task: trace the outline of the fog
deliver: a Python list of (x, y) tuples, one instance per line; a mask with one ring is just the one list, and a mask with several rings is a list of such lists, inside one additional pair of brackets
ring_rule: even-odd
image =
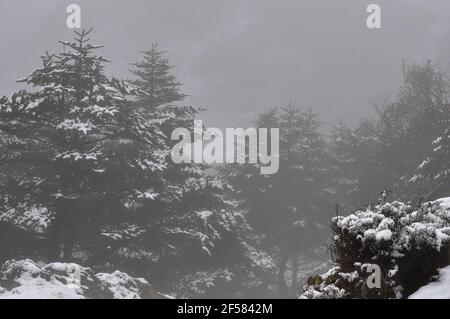
[[(298, 105), (312, 107), (325, 122), (335, 122), (341, 118), (352, 125), (370, 113), (370, 99), (390, 95), (400, 85), (402, 60), (413, 62), (431, 58), (447, 64), (450, 45), (445, 39), (450, 35), (450, 2), (441, 0), (423, 1), (376, 1), (382, 8), (382, 29), (370, 31), (366, 26), (368, 1), (353, 0), (341, 1), (286, 1), (254, 0), (240, 1), (159, 1), (137, 0), (127, 2), (106, 0), (85, 1), (79, 0), (82, 10), (82, 23), (84, 28), (95, 27), (94, 41), (105, 46), (104, 55), (113, 61), (108, 71), (117, 76), (128, 77), (129, 63), (139, 58), (139, 51), (148, 49), (154, 41), (168, 51), (173, 63), (178, 66), (175, 72), (185, 84), (185, 93), (189, 95), (187, 103), (208, 107), (203, 119), (210, 125), (229, 126), (248, 125), (253, 119), (256, 111), (285, 104), (291, 100)], [(11, 80), (26, 75), (39, 65), (39, 56), (49, 48), (57, 48), (57, 40), (71, 38), (71, 32), (65, 25), (65, 10), (70, 1), (51, 0), (31, 1), (3, 1), (0, 5), (0, 32), (2, 69), (0, 76), (0, 94), (9, 94), (19, 86)]]
[[(436, 278), (437, 270), (449, 265), (450, 153), (450, 2), (446, 0), (228, 0), (39, 0), (2, 0), (0, 6), (0, 299), (12, 297), (163, 298), (406, 298)], [(83, 30), (75, 33), (66, 26), (68, 4), (79, 4)], [(381, 6), (381, 28), (370, 29), (367, 24), (369, 3)], [(377, 266), (384, 286), (371, 287), (365, 277), (368, 264)], [(85, 289), (82, 281), (95, 282)], [(192, 106), (207, 108), (202, 112)]]

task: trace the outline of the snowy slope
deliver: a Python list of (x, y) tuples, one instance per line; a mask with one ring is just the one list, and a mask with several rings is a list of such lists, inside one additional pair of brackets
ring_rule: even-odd
[(440, 275), (438, 281), (434, 282), (422, 287), (416, 292), (408, 297), (410, 299), (450, 299), (450, 265), (438, 271)]

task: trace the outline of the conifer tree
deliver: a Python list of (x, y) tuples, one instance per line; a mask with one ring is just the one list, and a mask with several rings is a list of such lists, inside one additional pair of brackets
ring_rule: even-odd
[[(105, 58), (93, 53), (102, 46), (92, 45), (88, 37), (91, 31), (76, 32), (75, 41), (61, 41), (63, 52), (42, 56), (43, 66), (21, 81), (33, 87), (31, 91), (20, 91), (7, 98), (0, 98), (0, 149), (1, 203), (2, 219), (17, 228), (30, 228), (48, 244), (42, 254), (31, 248), (24, 256), (18, 254), (10, 258), (36, 256), (45, 260), (69, 259), (100, 270), (122, 270), (148, 278), (159, 290), (187, 297), (214, 295), (214, 286), (233, 297), (255, 292), (267, 282), (262, 279), (273, 271), (271, 260), (258, 246), (258, 239), (247, 222), (243, 213), (237, 210), (229, 193), (229, 185), (200, 164), (174, 164), (170, 158), (171, 147), (177, 141), (171, 141), (170, 134), (175, 127), (191, 128), (198, 109), (191, 107), (167, 105), (168, 101), (182, 98), (181, 94), (158, 95), (162, 100), (146, 100), (153, 93), (171, 91), (167, 89), (148, 93), (147, 81), (142, 81), (142, 88), (137, 88), (117, 79), (106, 77), (104, 70)], [(172, 87), (175, 80), (164, 73), (151, 74), (160, 88), (163, 82)], [(158, 58), (165, 67), (168, 60), (158, 53)]]
[[(138, 230), (132, 239), (120, 229), (111, 229), (109, 236), (112, 242), (109, 246), (116, 247), (113, 258), (122, 266), (133, 265), (131, 270), (138, 274), (150, 277), (152, 282), (165, 291), (177, 291), (181, 296), (209, 295), (220, 292), (210, 287), (217, 287), (221, 284), (222, 294), (226, 292), (235, 297), (239, 294), (254, 293), (266, 282), (262, 279), (273, 271), (270, 257), (258, 248), (258, 238), (253, 232), (242, 213), (237, 210), (230, 194), (230, 186), (218, 176), (209, 172), (207, 166), (193, 163), (175, 164), (166, 152), (164, 169), (158, 177), (159, 186), (154, 188), (151, 200), (136, 207), (141, 217), (132, 228)], [(139, 90), (135, 105), (142, 113), (146, 122), (153, 122), (158, 118), (158, 125), (165, 137), (161, 143), (169, 150), (177, 142), (169, 139), (174, 128), (183, 127), (193, 131), (193, 122), (201, 110), (194, 107), (168, 104), (174, 102), (180, 102), (184, 96), (178, 90), (181, 84), (167, 72), (172, 68), (164, 54), (153, 46), (146, 56), (146, 64), (136, 63), (140, 72), (133, 72), (139, 77), (135, 82)]]
[(157, 44), (153, 43), (151, 49), (143, 52), (143, 59), (132, 64), (136, 68), (131, 72), (138, 77), (133, 83), (147, 93), (139, 97), (139, 102), (146, 107), (150, 107), (150, 108), (183, 100), (185, 95), (180, 92), (182, 85), (171, 72), (174, 67), (171, 65), (169, 60), (166, 56), (166, 51), (159, 50)]
[(281, 109), (272, 109), (260, 115), (256, 122), (258, 126), (269, 128), (280, 127), (280, 168), (277, 174), (263, 176), (254, 165), (243, 165), (228, 174), (230, 182), (242, 200), (242, 206), (249, 210), (248, 219), (255, 229), (265, 235), (265, 245), (272, 247), (277, 253), (278, 279), (277, 283), (279, 296), (288, 296), (295, 295), (297, 276), (297, 271), (292, 271), (292, 292), (287, 291), (285, 280), (288, 268), (295, 269), (299, 267), (299, 258), (301, 254), (307, 255), (322, 243), (320, 234), (326, 221), (332, 213), (333, 205), (326, 200), (327, 188), (327, 154), (325, 150), (325, 144), (318, 130), (319, 124), (315, 114), (309, 109), (302, 109), (295, 107), (292, 103)]
[(426, 190), (421, 194), (425, 199), (438, 198), (447, 196), (450, 190), (450, 167), (448, 159), (450, 158), (450, 108), (448, 104), (442, 107), (440, 120), (435, 123), (435, 125), (441, 128), (441, 133), (437, 135), (431, 144), (431, 150), (428, 155), (418, 167), (415, 175), (411, 178), (410, 183), (423, 185), (427, 186), (421, 188)]
[[(6, 146), (14, 157), (1, 162), (4, 168), (27, 166), (26, 170), (18, 176), (10, 172), (8, 178), (16, 190), (6, 190), (7, 197), (16, 197), (16, 206), (19, 200), (29, 202), (29, 205), (41, 205), (52, 212), (50, 236), (55, 245), (52, 258), (60, 257), (60, 246), (64, 247), (64, 258), (70, 259), (75, 245), (84, 246), (99, 242), (102, 227), (106, 220), (120, 214), (124, 196), (136, 196), (127, 187), (127, 169), (132, 167), (134, 175), (141, 177), (164, 168), (163, 158), (156, 151), (148, 152), (148, 144), (158, 142), (159, 131), (156, 126), (144, 121), (137, 111), (126, 102), (126, 96), (132, 93), (133, 89), (124, 83), (114, 79), (108, 79), (104, 74), (104, 63), (108, 61), (101, 56), (93, 55), (94, 50), (101, 48), (88, 42), (91, 30), (78, 33), (75, 41), (60, 41), (64, 48), (63, 52), (42, 56), (43, 66), (21, 81), (35, 87), (33, 92), (22, 91), (14, 95), (3, 104), (0, 110), (5, 121), (2, 130), (14, 137), (15, 142)], [(146, 188), (149, 183), (149, 178), (140, 186)]]

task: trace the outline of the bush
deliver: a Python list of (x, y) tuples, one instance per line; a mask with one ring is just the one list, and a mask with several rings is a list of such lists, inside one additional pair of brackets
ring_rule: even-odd
[[(341, 216), (333, 219), (332, 224), (333, 239), (331, 246), (331, 253), (336, 266), (323, 275), (310, 277), (301, 298), (405, 298), (427, 283), (437, 274), (439, 269), (449, 264), (450, 258), (450, 198), (427, 203), (416, 207), (399, 202), (384, 203), (372, 209), (362, 210), (345, 217)], [(380, 288), (369, 289), (367, 282), (372, 273), (368, 271), (370, 265), (377, 265), (381, 271), (381, 283)]]

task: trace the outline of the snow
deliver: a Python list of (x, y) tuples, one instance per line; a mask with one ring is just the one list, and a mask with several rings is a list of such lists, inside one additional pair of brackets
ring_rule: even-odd
[(118, 271), (116, 271), (111, 274), (103, 273), (96, 274), (97, 276), (112, 294), (114, 299), (140, 299), (139, 290), (136, 285), (134, 281), (139, 281), (143, 283), (148, 283), (143, 279), (134, 279), (125, 273)]
[(343, 298), (345, 295), (345, 291), (344, 289), (340, 289), (334, 285), (330, 284), (322, 287), (320, 292), (316, 290), (311, 287), (298, 298), (303, 299), (336, 299)]
[(114, 107), (104, 107), (96, 105), (94, 105), (85, 109), (86, 112), (89, 112), (96, 116), (106, 115), (113, 116), (117, 113), (120, 112)]
[(34, 101), (31, 101), (27, 106), (25, 110), (31, 110), (39, 106), (45, 99), (46, 98), (42, 98)]
[(446, 266), (448, 267), (442, 268), (439, 272), (439, 277), (438, 281), (429, 284), (422, 287), (417, 291), (413, 294), (408, 297), (408, 299), (450, 299), (450, 266)]
[(103, 229), (101, 235), (109, 238), (115, 241), (118, 240), (129, 240), (138, 238), (142, 236), (146, 231), (147, 230), (142, 229), (139, 227), (133, 224), (130, 225), (126, 224), (114, 229)]
[(61, 123), (57, 126), (57, 129), (68, 130), (73, 130), (78, 131), (86, 135), (97, 127), (88, 121), (87, 123), (79, 122), (79, 120), (66, 119)]
[(387, 241), (391, 240), (392, 236), (392, 233), (388, 228), (377, 233), (375, 237), (377, 242), (383, 241)]
[(271, 256), (264, 251), (255, 249), (255, 248), (250, 245), (243, 243), (243, 247), (245, 248), (246, 252), (245, 254), (248, 258), (249, 259), (252, 266), (258, 268), (268, 270), (276, 270), (276, 266), (275, 262)]
[(11, 275), (15, 272), (19, 274), (14, 280), (18, 286), (10, 290), (0, 287), (0, 299), (83, 299), (81, 288), (67, 285), (52, 276), (44, 278), (42, 269), (40, 268), (30, 260), (25, 260), (23, 261), (7, 263), (8, 270), (6, 272), (7, 275)]
[[(408, 283), (402, 281), (402, 276), (400, 272), (408, 271), (401, 268), (398, 260), (423, 249), (438, 257), (443, 254), (442, 250), (447, 248), (450, 242), (450, 198), (444, 198), (425, 203), (417, 207), (399, 202), (383, 203), (372, 208), (357, 211), (349, 216), (340, 216), (333, 218), (332, 226), (334, 234), (334, 239), (337, 249), (342, 249), (346, 258), (354, 253), (353, 267), (346, 267), (344, 273), (338, 265), (322, 276), (316, 276), (309, 279), (301, 298), (325, 298), (360, 297), (355, 285), (344, 285), (343, 281), (354, 281), (367, 273), (364, 269), (370, 264), (361, 264), (370, 260), (376, 262), (381, 258), (388, 258), (390, 264), (384, 266), (384, 271), (387, 275), (386, 282), (389, 287), (391, 295), (397, 298), (403, 298), (404, 288)], [(424, 288), (414, 295), (420, 298), (428, 296), (439, 296), (450, 298), (450, 266), (441, 271), (440, 281), (426, 286), (432, 288)], [(358, 255), (358, 248), (368, 252), (363, 255)], [(352, 252), (348, 251), (356, 247)], [(346, 291), (340, 291), (342, 287)]]
[(216, 286), (217, 281), (221, 281), (230, 282), (234, 279), (234, 274), (229, 269), (225, 268), (226, 269), (219, 269), (212, 271), (199, 271), (195, 273), (188, 275), (182, 279), (183, 284), (188, 287), (188, 289), (200, 295), (205, 293), (207, 289)]
[(35, 205), (29, 206), (23, 203), (14, 208), (11, 208), (4, 212), (0, 212), (0, 221), (11, 224), (21, 229), (26, 230), (32, 231), (40, 234), (45, 232), (50, 225), (53, 219), (53, 213), (44, 207)]
[(438, 202), (442, 208), (446, 210), (450, 210), (450, 197), (446, 197), (448, 198), (442, 198), (435, 201)]
[(58, 154), (54, 157), (57, 159), (69, 160), (78, 161), (84, 160), (87, 161), (97, 161), (98, 157), (102, 155), (102, 154), (98, 152), (88, 153), (72, 152), (68, 151), (70, 152), (66, 152)]
[(333, 219), (336, 227), (343, 231), (348, 232), (361, 241), (365, 242), (374, 240), (378, 242), (394, 240), (392, 255), (398, 256), (407, 250), (412, 249), (411, 245), (420, 245), (422, 243), (430, 246), (440, 251), (441, 247), (450, 240), (450, 224), (448, 221), (450, 205), (450, 198), (443, 198), (435, 201), (423, 204), (420, 208), (415, 210), (410, 206), (400, 202), (386, 203), (377, 206), (372, 210), (358, 211), (346, 217), (341, 216)]
[(13, 260), (5, 262), (0, 269), (0, 299), (88, 299), (92, 298), (123, 299), (130, 299), (153, 298), (164, 297), (163, 295), (157, 294), (146, 280), (142, 278), (133, 278), (127, 274), (119, 271), (116, 271), (110, 274), (106, 273), (102, 273), (94, 274), (91, 269), (72, 263), (53, 263), (42, 267), (29, 259), (18, 261)]
[(135, 190), (137, 198), (140, 199), (144, 199), (155, 200), (160, 194), (156, 192), (155, 193), (153, 189), (149, 189), (149, 190), (143, 192), (136, 190)]
[(443, 141), (442, 137), (439, 137), (435, 139), (432, 143), (432, 145), (435, 145), (441, 143), (442, 139)]
[(196, 213), (198, 217), (202, 220), (203, 220), (204, 224), (206, 225), (208, 221), (208, 219), (213, 213), (210, 211), (201, 211)]

